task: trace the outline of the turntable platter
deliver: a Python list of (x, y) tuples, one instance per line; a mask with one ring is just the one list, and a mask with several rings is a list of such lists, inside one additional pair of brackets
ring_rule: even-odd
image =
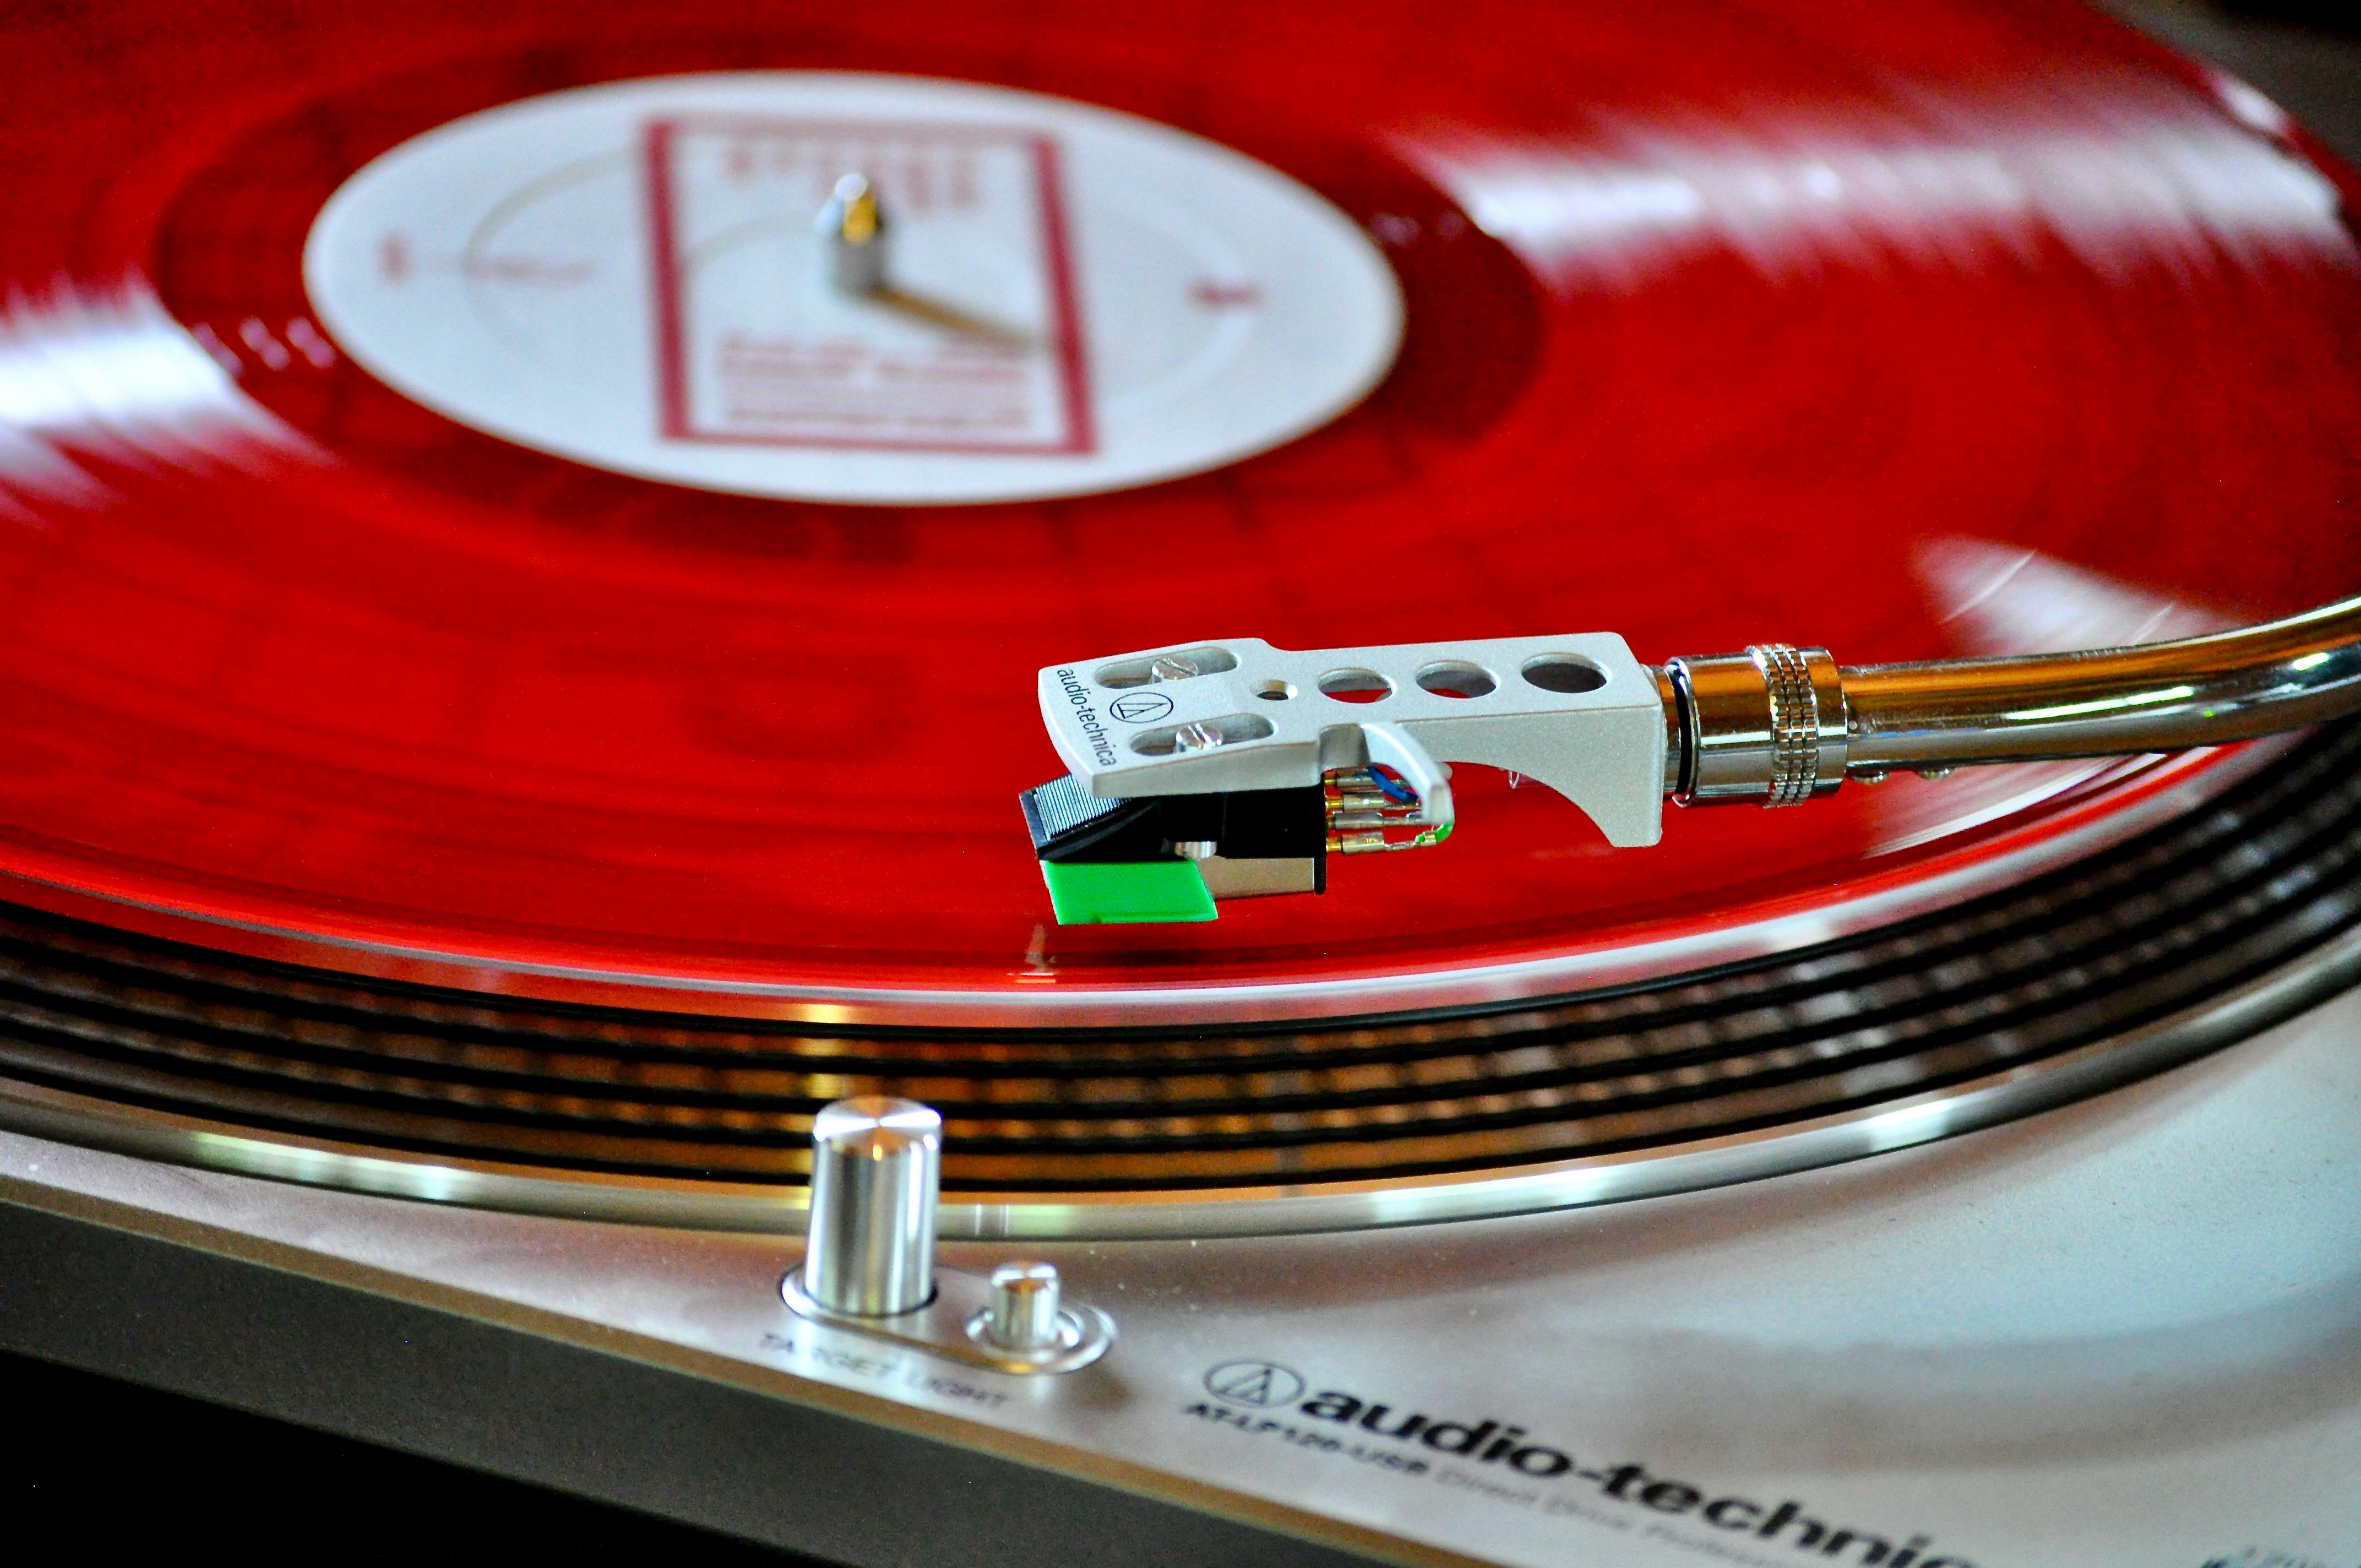
[[(2353, 434), (2361, 425), (2361, 269), (2337, 173), (2248, 90), (2202, 75), (2092, 14), (2045, 3), (1846, 13), (1778, 0), (1714, 9), (1669, 49), (1645, 7), (1183, 11), (928, 5), (774, 9), (752, 33), (735, 6), (677, 5), (571, 5), (494, 26), (466, 6), (420, 6), (394, 49), (378, 15), (310, 10), (125, 8), (104, 60), (37, 26), (0, 130), (27, 181), (0, 251), (13, 291), (0, 345), (0, 860), (16, 902), (258, 957), (487, 991), (862, 1024), (1281, 1016), (1494, 1000), (1745, 956), (1982, 892), (2145, 828), (2246, 765), (2224, 757), (1892, 782), (1811, 813), (1686, 816), (1653, 852), (1614, 854), (1562, 799), (1468, 769), (1462, 795), (1495, 795), (1448, 848), (1195, 927), (1057, 927), (1009, 803), (1052, 765), (1032, 713), (1031, 672), (1050, 656), (1243, 629), (1291, 647), (1557, 629), (1620, 630), (1644, 656), (1801, 631), (1859, 662), (2150, 639), (2293, 610), (2361, 581)], [(649, 465), (556, 428), (535, 435), (418, 384), (305, 258), (333, 203), (368, 204), (371, 175), (489, 111), (571, 114), (579, 90), (636, 81), (622, 141), (741, 73), (756, 99), (862, 72), (925, 125), (1017, 122), (1070, 143), (1095, 104), (1328, 220), (1399, 289), (1398, 340), (1364, 319), (1358, 360), (1254, 429), (1214, 428), (1198, 455), (1070, 484), (1001, 485), (985, 452), (932, 500), (811, 479), (790, 455), (741, 471)], [(642, 368), (664, 309), (631, 291), (571, 315), (566, 291), (648, 261), (646, 164), (625, 164), (614, 192), (471, 249), (466, 202), (361, 237), (381, 272), (463, 302), (417, 326), (590, 321)], [(1103, 281), (1126, 236), (1107, 174), (1064, 169), (1058, 192), (1082, 285), (1071, 335), (1111, 378), (1059, 415), (1116, 431), (1126, 331), (1230, 331), (1285, 290), (1234, 237), (1237, 269), (1173, 275), (1150, 308)], [(486, 145), (483, 212), (553, 176), (531, 136)], [(796, 99), (748, 145), (820, 158)]]

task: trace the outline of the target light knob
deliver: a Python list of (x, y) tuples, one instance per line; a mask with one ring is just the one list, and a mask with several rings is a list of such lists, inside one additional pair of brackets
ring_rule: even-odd
[(800, 1318), (1003, 1373), (1021, 1376), (1075, 1372), (1098, 1361), (1115, 1342), (1115, 1323), (1103, 1310), (1065, 1299), (1058, 1268), (1029, 1258), (1002, 1263), (989, 1277), (935, 1266), (942, 1122), (936, 1110), (911, 1101), (867, 1095), (831, 1102), (815, 1117), (808, 1233), (805, 1260), (780, 1280), (784, 1304)]
[(933, 1260), (939, 1182), (941, 1116), (928, 1106), (904, 1100), (866, 1095), (830, 1103), (815, 1117), (808, 1241), (802, 1276), (804, 1288), (816, 1301), (832, 1311), (862, 1318), (908, 1313), (925, 1306), (935, 1295)]

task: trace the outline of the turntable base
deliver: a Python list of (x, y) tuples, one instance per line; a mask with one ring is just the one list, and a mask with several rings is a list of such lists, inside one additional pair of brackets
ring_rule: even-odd
[[(1054, 1388), (1011, 1387), (795, 1325), (775, 1296), (793, 1243), (500, 1214), (305, 1189), (0, 1135), (1, 1344), (862, 1564), (1104, 1564), (1116, 1540), (1125, 1563), (1500, 1563), (1661, 1568), (1827, 1562), (1793, 1524), (1773, 1537), (1708, 1524), (1700, 1510), (1723, 1497), (1864, 1533), (1958, 1568), (2350, 1562), (2361, 1531), (2361, 1289), (2351, 1245), (2361, 1222), (2361, 997), (2352, 996), (2161, 1080), (2002, 1129), (1784, 1180), (1587, 1211), (1353, 1235), (1063, 1245), (1053, 1252), (1076, 1290), (1115, 1310), (1123, 1335), (1108, 1362)], [(1440, 1422), (1522, 1428), (1529, 1469), (1576, 1461), (1564, 1475), (1522, 1475), (1305, 1412), (1323, 1392)], [(987, 1266), (1004, 1248), (965, 1243), (949, 1261)]]

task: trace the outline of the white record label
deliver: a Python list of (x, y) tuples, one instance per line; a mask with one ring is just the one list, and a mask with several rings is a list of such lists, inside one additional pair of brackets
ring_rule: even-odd
[[(1269, 448), (1326, 422), (1364, 397), (1391, 365), (1401, 333), (1401, 299), (1389, 267), (1350, 219), (1304, 186), (1239, 153), (1168, 126), (1067, 100), (961, 82), (884, 75), (771, 72), (661, 78), (562, 92), (471, 115), (412, 139), (357, 171), (324, 207), (306, 241), (304, 280), (321, 322), (358, 365), (445, 417), (536, 449), (621, 473), (728, 492), (858, 503), (975, 503), (1103, 492), (1204, 470)], [(854, 293), (832, 282), (817, 214), (847, 173), (865, 175), (881, 197), (890, 245), (884, 288)]]

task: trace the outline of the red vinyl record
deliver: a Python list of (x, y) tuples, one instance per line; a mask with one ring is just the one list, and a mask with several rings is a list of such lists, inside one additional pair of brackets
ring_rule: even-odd
[[(281, 7), (228, 2), (13, 21), (16, 85), (0, 115), (13, 181), (0, 349), (0, 859), (7, 899), (272, 958), (487, 989), (829, 1021), (1082, 1021), (1377, 1011), (1527, 995), (1739, 956), (1984, 888), (2177, 809), (2241, 766), (2234, 755), (1901, 778), (1806, 810), (1680, 813), (1656, 850), (1617, 851), (1554, 794), (1463, 769), (1458, 834), (1438, 850), (1336, 865), (1325, 895), (1240, 902), (1205, 926), (1057, 927), (1015, 800), (1059, 767), (1035, 710), (1034, 671), (1058, 660), (1227, 635), (1301, 648), (1610, 630), (1649, 661), (1784, 638), (1859, 663), (2148, 641), (2297, 610), (2361, 586), (2361, 261), (2345, 208), (2354, 187), (2249, 87), (2190, 67), (2094, 13), (2051, 0), (1856, 6), (1733, 0), (1666, 29), (1654, 5), (1249, 6), (739, 3)], [(810, 328), (794, 254), (830, 176), (874, 167), (916, 288), (888, 325)]]

